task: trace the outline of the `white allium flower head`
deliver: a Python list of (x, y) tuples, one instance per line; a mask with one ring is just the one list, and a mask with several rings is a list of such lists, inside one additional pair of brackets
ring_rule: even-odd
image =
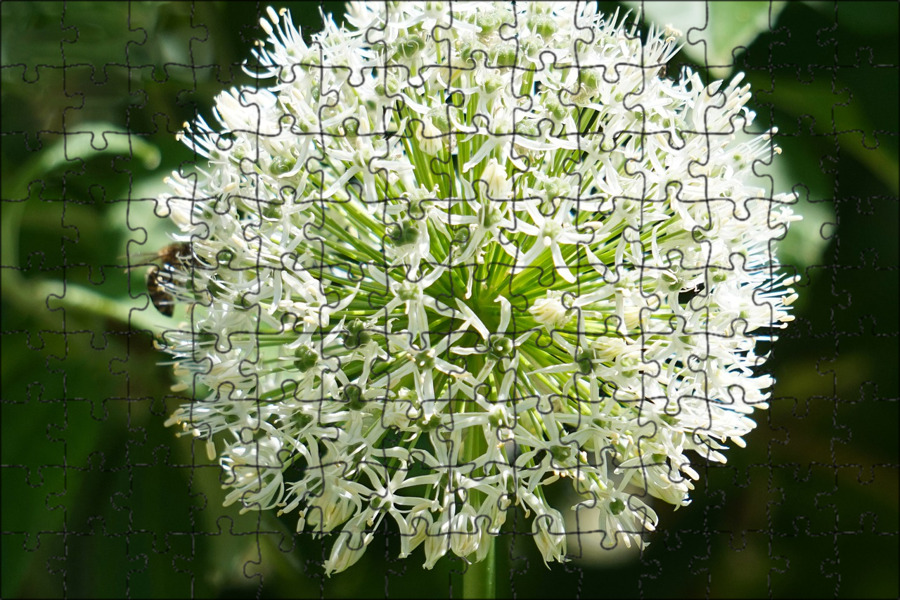
[[(754, 349), (791, 319), (787, 306), (794, 297), (772, 256), (773, 242), (783, 237), (792, 217), (790, 194), (771, 196), (751, 183), (754, 164), (772, 158), (771, 132), (743, 144), (734, 135), (754, 121), (741, 75), (705, 86), (689, 69), (672, 81), (659, 72), (677, 50), (675, 39), (653, 28), (643, 37), (627, 19), (599, 14), (593, 3), (353, 2), (344, 28), (327, 18), (308, 46), (286, 12), (269, 9), (261, 24), (268, 38), (254, 53), (258, 65), (248, 69), (268, 87), (229, 89), (216, 100), (216, 128), (200, 119), (185, 132), (184, 140), (205, 162), (192, 173), (174, 173), (166, 202), (190, 249), (189, 276), (172, 277), (172, 296), (189, 303), (189, 324), (164, 340), (195, 397), (170, 419), (204, 440), (226, 472), (227, 503), (297, 514), (299, 529), (336, 533), (326, 572), (343, 571), (358, 560), (384, 518), (397, 523), (403, 557), (422, 544), (428, 569), (446, 553), (481, 561), (514, 505), (523, 508), (544, 561), (566, 561), (565, 511), (601, 507), (601, 528), (623, 544), (640, 543), (657, 524), (651, 498), (685, 506), (697, 477), (688, 453), (721, 463), (729, 439), (739, 445), (755, 425), (749, 414), (765, 406), (773, 379), (756, 371), (765, 360)], [(546, 489), (564, 478), (582, 501), (572, 506), (551, 507)]]

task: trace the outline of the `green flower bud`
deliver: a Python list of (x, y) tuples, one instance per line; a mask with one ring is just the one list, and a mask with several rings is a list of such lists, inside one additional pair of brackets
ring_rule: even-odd
[(391, 242), (396, 246), (402, 246), (412, 244), (418, 240), (419, 232), (417, 224), (409, 220), (405, 220), (397, 224), (390, 230), (389, 237)]
[(304, 345), (300, 345), (295, 351), (294, 367), (301, 372), (306, 372), (313, 368), (318, 363), (318, 356), (316, 352), (310, 348)]
[(619, 515), (625, 510), (626, 506), (624, 502), (619, 499), (615, 499), (609, 504), (610, 512), (614, 515)]
[(496, 45), (490, 49), (490, 57), (496, 66), (501, 67), (508, 67), (515, 66), (517, 54), (517, 47), (515, 44), (504, 43)]
[(366, 329), (365, 324), (360, 320), (356, 319), (347, 324), (347, 333), (344, 337), (344, 346), (349, 349), (357, 348), (368, 343), (372, 339), (370, 333)]

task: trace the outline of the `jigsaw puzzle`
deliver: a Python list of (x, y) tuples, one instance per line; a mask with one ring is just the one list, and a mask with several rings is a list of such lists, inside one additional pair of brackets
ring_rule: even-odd
[[(516, 2), (350, 2), (346, 6), (146, 5), (113, 8), (90, 26), (85, 4), (3, 4), (4, 55), (3, 322), (3, 596), (100, 595), (538, 596), (815, 594), (896, 596), (897, 522), (897, 115), (897, 5), (873, 4), (866, 22), (860, 8), (688, 3), (674, 11), (666, 5)], [(8, 41), (18, 22), (54, 41), (63, 60), (40, 53), (22, 58)], [(129, 33), (121, 58), (67, 51), (116, 26)], [(49, 77), (60, 77), (66, 95), (27, 118), (25, 99)], [(127, 88), (120, 121), (104, 113), (103, 92)], [(807, 64), (787, 59), (802, 45)], [(837, 52), (849, 39), (870, 43)], [(46, 247), (58, 223), (58, 248)]]

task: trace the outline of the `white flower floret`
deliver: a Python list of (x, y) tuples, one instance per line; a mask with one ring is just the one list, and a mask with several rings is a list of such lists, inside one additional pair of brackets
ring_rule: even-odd
[(563, 293), (556, 291), (548, 290), (545, 297), (536, 299), (533, 304), (527, 311), (533, 315), (536, 321), (549, 331), (563, 329), (572, 319), (574, 315), (574, 311), (570, 308), (566, 307), (563, 302)]

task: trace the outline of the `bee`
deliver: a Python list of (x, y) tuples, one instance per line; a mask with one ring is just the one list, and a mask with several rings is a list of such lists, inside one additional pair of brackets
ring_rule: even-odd
[(148, 293), (155, 308), (164, 316), (171, 317), (174, 311), (174, 295), (166, 291), (166, 287), (171, 284), (172, 278), (171, 273), (160, 271), (159, 267), (155, 265), (151, 265), (146, 274), (146, 284)]
[(175, 280), (189, 271), (194, 262), (190, 242), (178, 242), (166, 246), (154, 255), (150, 255), (150, 260), (160, 263), (150, 265), (145, 278), (148, 293), (155, 308), (165, 316), (171, 317), (174, 312), (175, 297), (173, 293)]
[(168, 245), (161, 249), (156, 255), (156, 259), (160, 261), (162, 268), (168, 270), (173, 271), (178, 270), (185, 271), (189, 269), (193, 263), (191, 242), (177, 242)]

